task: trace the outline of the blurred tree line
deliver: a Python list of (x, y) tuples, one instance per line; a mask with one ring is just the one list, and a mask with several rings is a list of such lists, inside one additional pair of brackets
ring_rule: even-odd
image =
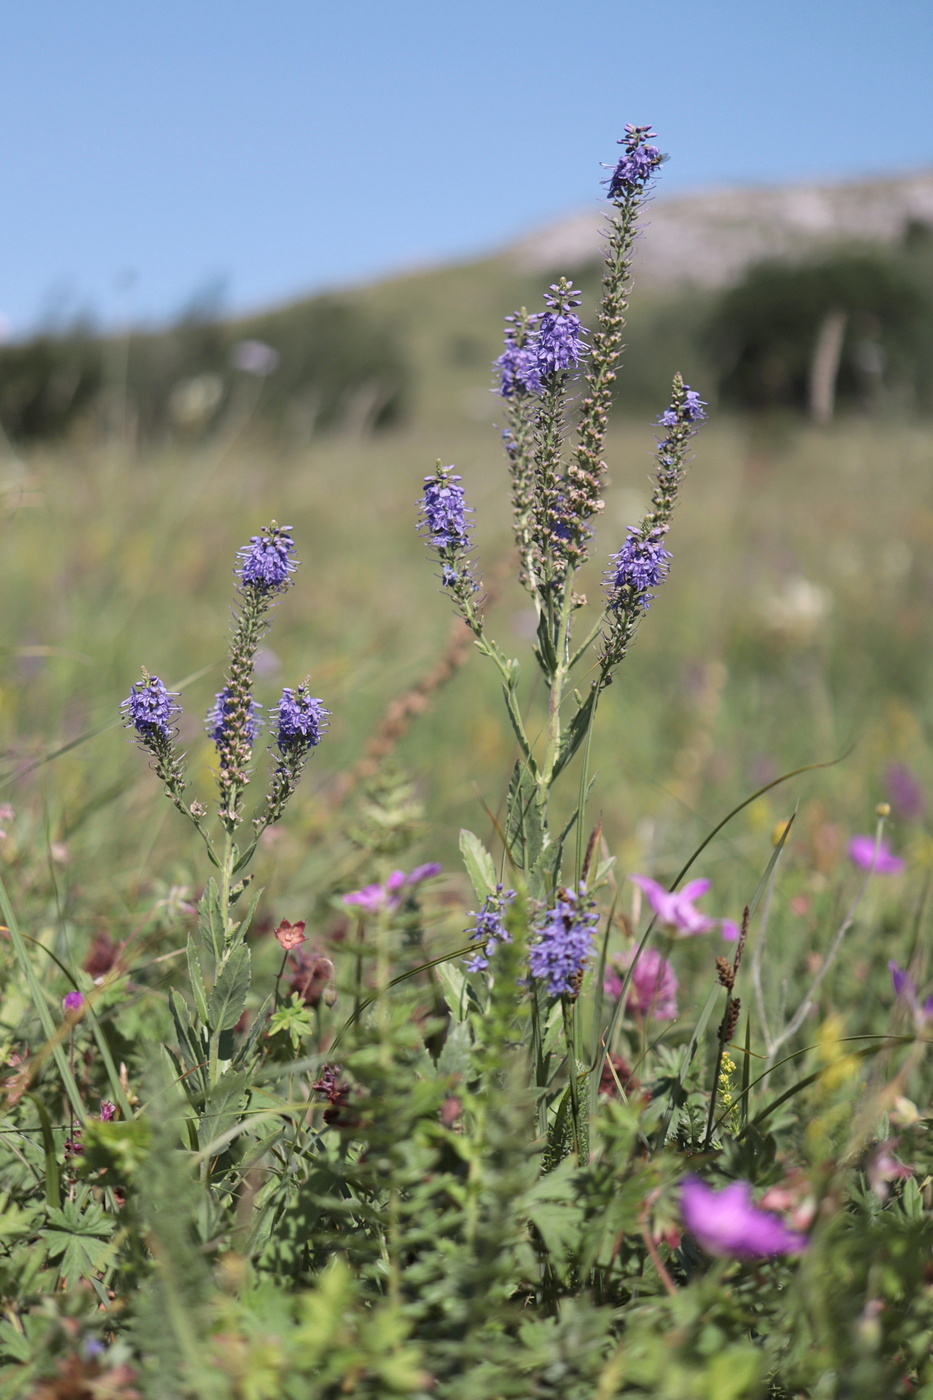
[(874, 411), (885, 407), (927, 412), (933, 408), (933, 231), (926, 225), (910, 224), (899, 247), (847, 247), (798, 264), (768, 260), (750, 268), (740, 283), (723, 293), (705, 327), (705, 344), (717, 377), (721, 403), (748, 410), (787, 408), (806, 412), (817, 421), (828, 422), (838, 406)]
[(342, 427), (371, 432), (402, 417), (411, 378), (409, 359), (396, 329), (348, 300), (327, 296), (240, 322), (229, 322), (197, 309), (166, 331), (99, 336), (82, 323), (62, 332), (0, 346), (0, 425), (12, 441), (22, 443), (63, 436), (82, 427), (98, 432), (120, 424), (147, 442), (169, 437), (199, 437), (225, 423), (254, 417), (288, 436), (307, 439), (316, 432)]

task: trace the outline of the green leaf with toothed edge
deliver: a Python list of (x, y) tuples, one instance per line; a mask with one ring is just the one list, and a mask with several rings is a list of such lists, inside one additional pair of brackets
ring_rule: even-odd
[(232, 1030), (240, 1018), (245, 1007), (251, 983), (250, 948), (242, 944), (234, 947), (221, 967), (208, 1001), (208, 1023), (212, 1032)]
[(198, 926), (204, 946), (218, 962), (222, 959), (225, 949), (224, 928), (220, 905), (220, 895), (216, 880), (212, 877), (208, 881), (198, 906)]
[(460, 829), (459, 846), (477, 900), (483, 902), (489, 893), (495, 893), (497, 882), (495, 868), (492, 857), (475, 834), (466, 829)]
[(202, 1023), (206, 1025), (208, 1020), (207, 1002), (199, 955), (190, 932), (187, 939), (186, 950), (189, 979), (198, 1015)]

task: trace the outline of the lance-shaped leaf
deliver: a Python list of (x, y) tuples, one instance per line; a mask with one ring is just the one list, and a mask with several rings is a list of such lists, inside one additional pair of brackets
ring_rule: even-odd
[(513, 771), (509, 789), (507, 808), (506, 837), (510, 854), (516, 865), (520, 868), (529, 870), (533, 869), (546, 843), (546, 833), (538, 797), (537, 787), (524, 762), (518, 762)]
[(219, 890), (216, 882), (212, 877), (208, 882), (198, 906), (199, 929), (204, 946), (218, 962), (222, 959), (225, 945), (223, 919), (221, 911)]
[(232, 1029), (239, 1020), (246, 1003), (251, 981), (249, 948), (241, 944), (231, 951), (226, 961), (221, 967), (209, 998), (208, 1009), (208, 1023), (213, 1033)]

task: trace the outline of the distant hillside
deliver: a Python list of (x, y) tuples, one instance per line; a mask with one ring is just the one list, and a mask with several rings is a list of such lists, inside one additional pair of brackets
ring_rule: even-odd
[[(600, 278), (599, 255), (605, 206), (556, 223), (481, 259), (414, 271), (230, 320), (190, 319), (164, 331), (102, 339), (77, 326), (69, 334), (0, 347), (0, 426), (13, 441), (40, 440), (76, 431), (107, 434), (116, 430), (147, 442), (228, 432), (249, 420), (296, 441), (329, 431), (370, 432), (394, 423), (496, 419), (500, 412), (492, 388), (491, 363), (500, 350), (503, 317), (518, 306), (540, 307), (542, 289), (560, 273), (572, 275), (584, 293), (584, 324), (592, 324)], [(730, 189), (653, 201), (636, 250), (636, 291), (629, 311), (620, 404), (640, 417), (667, 400), (672, 370), (680, 370), (707, 398), (716, 399), (722, 367), (711, 354), (708, 330), (722, 293), (764, 258), (803, 260), (853, 242), (918, 249), (933, 289), (933, 172), (884, 181), (761, 189)]]
[[(673, 198), (657, 197), (645, 221), (646, 233), (639, 243), (636, 263), (640, 285), (656, 287), (678, 283), (718, 289), (735, 281), (749, 265), (766, 258), (799, 258), (847, 241), (856, 240), (887, 244), (899, 242), (913, 225), (933, 229), (933, 171), (885, 180), (832, 184), (806, 184), (769, 188), (728, 188)], [(590, 262), (604, 214), (594, 208), (529, 235), (510, 250), (516, 264), (524, 271), (548, 270), (560, 264), (570, 272)]]

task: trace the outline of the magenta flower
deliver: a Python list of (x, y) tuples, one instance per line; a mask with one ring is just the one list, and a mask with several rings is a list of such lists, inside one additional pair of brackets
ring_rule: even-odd
[(64, 996), (62, 1000), (62, 1006), (66, 1015), (81, 1010), (84, 1004), (84, 996), (78, 991), (71, 991)]
[(643, 949), (636, 962), (637, 946), (611, 957), (604, 976), (604, 992), (615, 1001), (622, 995), (624, 975), (634, 963), (634, 969), (626, 992), (625, 1007), (633, 1015), (663, 1021), (674, 1020), (678, 1014), (676, 998), (678, 983), (670, 962), (653, 948)]
[(802, 1252), (809, 1245), (806, 1236), (790, 1229), (776, 1215), (753, 1206), (749, 1182), (737, 1181), (717, 1191), (695, 1176), (687, 1176), (681, 1184), (680, 1205), (684, 1225), (707, 1252), (714, 1255), (748, 1260)]
[(920, 1002), (916, 986), (906, 970), (901, 969), (895, 961), (891, 960), (888, 964), (895, 994), (910, 1011), (917, 1029), (923, 1029), (929, 1019), (933, 1019), (933, 996), (928, 997), (923, 1003)]
[(638, 874), (628, 877), (643, 890), (654, 913), (665, 927), (683, 937), (698, 935), (712, 930), (716, 925), (716, 921), (705, 916), (694, 907), (694, 901), (709, 891), (711, 882), (707, 879), (691, 881), (680, 891), (670, 892), (654, 880)]
[(875, 838), (868, 835), (857, 835), (850, 841), (848, 851), (850, 860), (861, 869), (878, 874), (901, 874), (905, 868), (905, 860), (894, 855), (883, 840), (876, 843)]
[(442, 868), (436, 861), (418, 866), (410, 874), (397, 870), (391, 873), (384, 883), (374, 883), (343, 896), (343, 903), (358, 908), (367, 913), (376, 913), (383, 909), (393, 912), (400, 907), (405, 890), (410, 889), (427, 879), (432, 878), (440, 873)]

